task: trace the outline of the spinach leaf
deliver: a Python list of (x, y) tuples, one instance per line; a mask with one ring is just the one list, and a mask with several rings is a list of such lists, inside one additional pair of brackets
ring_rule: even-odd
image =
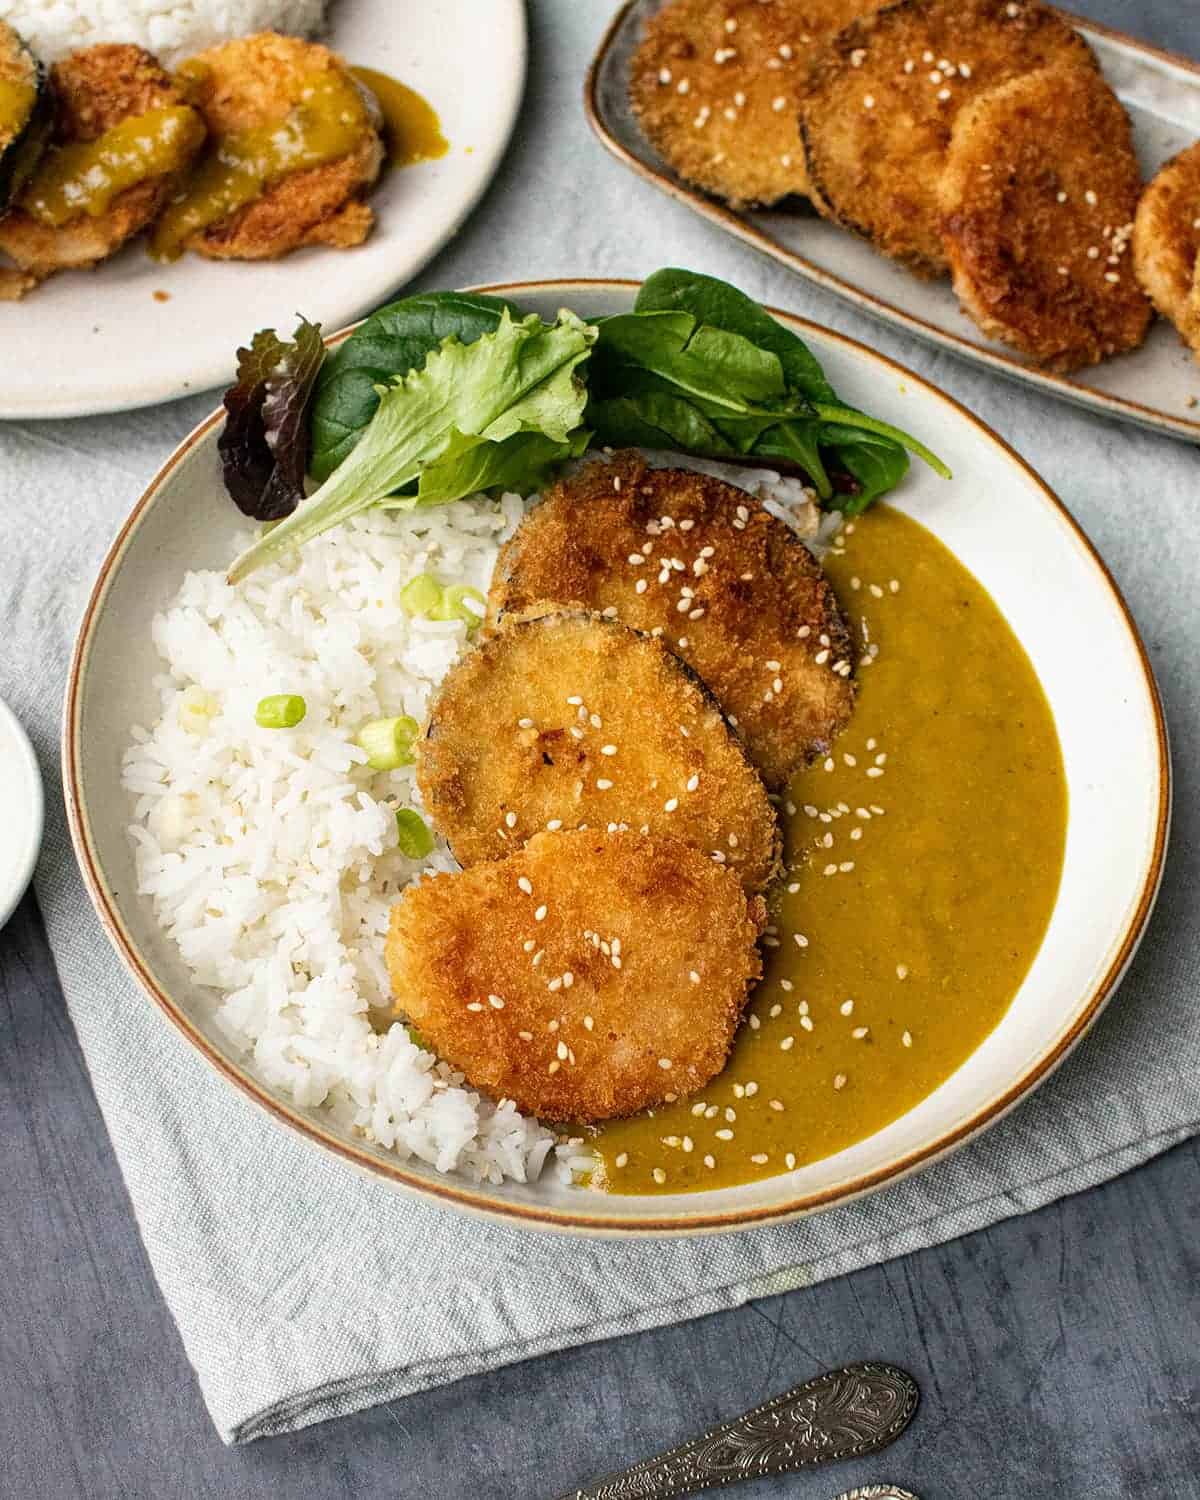
[(777, 322), (761, 306), (739, 290), (718, 279), (685, 270), (666, 268), (651, 275), (643, 284), (634, 306), (638, 312), (681, 309), (691, 313), (698, 322), (742, 336), (763, 350), (773, 353), (780, 362), (788, 388), (812, 400), (835, 400), (835, 395), (817, 359), (798, 336)]
[(317, 480), (325, 480), (351, 452), (379, 405), (380, 389), (395, 378), (423, 365), (427, 355), (451, 335), (468, 345), (485, 333), (494, 332), (505, 309), (517, 320), (523, 313), (506, 299), (457, 292), (421, 293), (385, 306), (372, 315), (329, 356), (319, 380), (311, 418), (312, 453), (311, 472)]
[(745, 412), (757, 404), (787, 394), (779, 359), (741, 336), (703, 325), (687, 312), (639, 312), (599, 319), (601, 333), (596, 352), (598, 378), (612, 386), (619, 386), (625, 368), (657, 374), (688, 393), (735, 412)]

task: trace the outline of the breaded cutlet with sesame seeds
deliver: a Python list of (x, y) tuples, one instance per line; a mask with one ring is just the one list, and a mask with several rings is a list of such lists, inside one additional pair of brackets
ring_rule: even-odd
[(1144, 338), (1153, 312), (1135, 278), (1127, 250), (1141, 183), (1128, 118), (1106, 82), (1095, 70), (1053, 68), (1013, 79), (973, 101), (958, 115), (939, 191), (944, 241), (957, 294), (965, 310), (986, 334), (1001, 339), (1051, 369), (1068, 372), (1138, 346)]
[(561, 608), (581, 608), (614, 617), (638, 631), (658, 636), (703, 679), (736, 729), (769, 791), (780, 790), (794, 770), (827, 749), (852, 715), (854, 651), (838, 602), (820, 566), (794, 532), (750, 494), (715, 478), (684, 469), (653, 469), (634, 451), (589, 464), (550, 490), (500, 551), (489, 596), (489, 622), (496, 625)]
[(1088, 44), (1059, 16), (1036, 0), (902, 0), (846, 26), (817, 60), (801, 105), (801, 129), (812, 197), (820, 213), (868, 239), (878, 250), (923, 275), (944, 274), (948, 264), (941, 239), (938, 186), (957, 113), (975, 98), (1009, 79), (1046, 66), (1096, 67)]
[(1200, 358), (1200, 140), (1162, 166), (1142, 193), (1135, 216), (1132, 243), (1134, 269), (1141, 285), (1160, 313), (1174, 324), (1182, 339)]
[(471, 1084), (546, 1120), (587, 1122), (622, 1116), (704, 1087), (724, 1066), (751, 986), (762, 973), (756, 942), (764, 917), (761, 898), (748, 901), (735, 875), (676, 840), (589, 831), (539, 834), (510, 857), (452, 874), (436, 874), (410, 886), (392, 909), (385, 953), (396, 1007)]
[(658, 640), (610, 620), (582, 614), (551, 614), (515, 624), (466, 654), (446, 675), (433, 700), (427, 734), (418, 746), (417, 777), (425, 807), (463, 866), (505, 857), (536, 832), (566, 828), (625, 829), (677, 838), (734, 871), (750, 895), (762, 893), (778, 866), (781, 846), (777, 818), (760, 779), (709, 691), (691, 669)]
[(630, 100), (641, 127), (660, 155), (684, 179), (736, 206), (747, 204), (771, 205), (792, 194), (808, 193), (796, 109), (812, 60), (823, 44), (850, 20), (877, 7), (878, 0), (673, 0), (648, 20), (630, 69)]

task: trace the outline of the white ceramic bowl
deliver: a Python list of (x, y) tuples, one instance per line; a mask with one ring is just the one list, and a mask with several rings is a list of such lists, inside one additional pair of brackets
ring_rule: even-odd
[[(406, 1189), (526, 1225), (608, 1233), (728, 1230), (799, 1215), (869, 1191), (934, 1160), (998, 1119), (1061, 1062), (1110, 998), (1137, 944), (1157, 892), (1169, 822), (1170, 780), (1166, 733), (1156, 687), (1136, 628), (1104, 565), (1065, 508), (1033, 471), (977, 418), (912, 373), (840, 335), (777, 313), (808, 340), (843, 397), (930, 440), (956, 474), (947, 484), (917, 464), (894, 502), (937, 534), (990, 591), (1032, 658), (1051, 704), (1061, 740), (1069, 791), (1069, 820), (1062, 883), (1045, 940), (1008, 1013), (982, 1046), (931, 1096), (885, 1129), (829, 1158), (753, 1184), (701, 1193), (646, 1197), (601, 1196), (550, 1184), (479, 1186), (414, 1165), (338, 1132), (320, 1112), (299, 1109), (252, 1077), (211, 1024), (211, 999), (191, 983), (178, 955), (138, 895), (118, 769), (130, 726), (157, 714), (150, 620), (176, 590), (186, 568), (226, 566), (237, 516), (221, 488), (216, 447), (220, 412), (200, 425), (164, 466), (135, 507), (104, 561), (81, 627), (69, 679), (64, 724), (65, 791), (75, 845), (93, 901), (114, 945), (144, 990), (214, 1065), (287, 1126)], [(562, 305), (595, 316), (628, 309), (636, 289), (631, 283), (566, 281), (492, 288), (549, 317)]]

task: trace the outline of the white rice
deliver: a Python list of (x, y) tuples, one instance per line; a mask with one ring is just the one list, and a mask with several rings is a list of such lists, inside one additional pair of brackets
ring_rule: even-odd
[(309, 37), (323, 30), (326, 0), (0, 0), (0, 19), (9, 22), (43, 61), (52, 62), (76, 49), (103, 42), (136, 43), (155, 55), (169, 67), (191, 54), (223, 41), (265, 29)]
[[(214, 1022), (261, 1080), (300, 1106), (325, 1108), (346, 1131), (398, 1154), (489, 1182), (535, 1180), (551, 1154), (562, 1181), (591, 1164), (579, 1141), (563, 1141), (508, 1102), (483, 1099), (451, 1067), (415, 1045), (401, 1022), (372, 1026), (391, 1003), (382, 949), (390, 908), (403, 886), (426, 871), (458, 868), (442, 840), (425, 861), (413, 862), (397, 850), (396, 806), (421, 806), (412, 768), (373, 773), (353, 738), (365, 721), (404, 714), (423, 721), (431, 693), (468, 640), (466, 623), (410, 619), (397, 602), (402, 585), (421, 571), (486, 592), (500, 543), (524, 513), (522, 498), (510, 494), (497, 503), (476, 499), (411, 514), (372, 513), (324, 535), (235, 588), (216, 571), (189, 572), (172, 602), (153, 622), (153, 640), (167, 669), (156, 681), (162, 715), (150, 729), (135, 727), (123, 763), (123, 785), (132, 796), (137, 885), (211, 1003)], [(762, 470), (736, 473), (811, 538), (817, 514), (799, 483)], [(275, 692), (303, 695), (307, 715), (295, 730), (264, 730), (254, 722), (258, 700)], [(252, 539), (248, 527), (237, 539), (231, 557)]]

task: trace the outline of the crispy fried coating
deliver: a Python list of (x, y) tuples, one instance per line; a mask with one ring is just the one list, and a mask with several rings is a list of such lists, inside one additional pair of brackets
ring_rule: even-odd
[[(362, 195), (379, 175), (384, 153), (378, 108), (369, 97), (364, 130), (352, 152), (333, 161), (294, 172), (268, 185), (259, 198), (187, 239), (184, 246), (210, 258), (248, 260), (273, 259), (305, 245), (321, 244), (344, 249), (363, 242), (375, 220)], [(216, 138), (281, 122), (297, 104), (304, 87), (325, 70), (347, 71), (343, 59), (323, 45), (273, 33), (262, 33), (218, 45), (189, 59), (190, 95)]]
[(1137, 346), (1144, 339), (1152, 314), (1126, 255), (1141, 184), (1128, 118), (1116, 97), (1096, 70), (1051, 68), (1013, 79), (971, 101), (958, 114), (939, 190), (943, 236), (957, 294), (965, 309), (985, 333), (1005, 341), (1051, 369), (1067, 372)]
[(1065, 21), (1037, 0), (901, 0), (844, 28), (817, 61), (801, 106), (801, 129), (813, 200), (824, 215), (869, 239), (876, 248), (921, 274), (936, 275), (948, 269), (940, 234), (937, 188), (956, 115), (971, 99), (1011, 78), (1048, 65), (1096, 66), (1089, 47)]
[(789, 195), (808, 192), (796, 112), (812, 60), (824, 43), (849, 21), (876, 8), (881, 0), (735, 0), (719, 5), (710, 0), (672, 0), (648, 20), (630, 71), (630, 102), (646, 135), (666, 162), (685, 179), (737, 206), (749, 203), (770, 205)]
[(489, 597), (489, 619), (519, 618), (563, 606), (608, 611), (636, 630), (657, 635), (699, 674), (736, 728), (769, 790), (780, 790), (795, 769), (826, 749), (849, 719), (854, 702), (853, 647), (833, 590), (807, 548), (786, 525), (750, 495), (720, 480), (688, 470), (650, 469), (638, 454), (627, 451), (610, 463), (594, 462), (552, 489), (500, 552)]
[(427, 735), (419, 747), (417, 773), (425, 807), (463, 865), (502, 858), (546, 826), (634, 829), (678, 839), (734, 870), (750, 895), (764, 891), (780, 859), (778, 822), (763, 785), (706, 686), (661, 641), (594, 616), (554, 614), (515, 624), (467, 654), (444, 679), (434, 701)]
[[(119, 193), (104, 212), (96, 215), (83, 214), (58, 227), (44, 224), (18, 207), (0, 219), (0, 252), (17, 267), (0, 284), (0, 296), (18, 296), (56, 270), (90, 267), (106, 259), (155, 219), (177, 187), (178, 172), (150, 176)], [(50, 79), (57, 117), (52, 145), (92, 142), (123, 121), (156, 109), (181, 106), (188, 102), (174, 80), (147, 51), (132, 45), (101, 44), (69, 55), (52, 68)], [(203, 137), (197, 132), (197, 150)]]
[(1163, 165), (1143, 192), (1136, 211), (1132, 244), (1135, 270), (1141, 285), (1160, 313), (1174, 324), (1182, 339), (1200, 358), (1200, 140)]
[(755, 938), (763, 917), (761, 898), (748, 902), (734, 874), (676, 840), (588, 831), (539, 834), (510, 857), (454, 874), (436, 874), (408, 888), (393, 908), (385, 952), (397, 1007), (474, 1086), (549, 1120), (596, 1121), (626, 1114), (702, 1088), (724, 1066), (749, 990), (761, 973)]

